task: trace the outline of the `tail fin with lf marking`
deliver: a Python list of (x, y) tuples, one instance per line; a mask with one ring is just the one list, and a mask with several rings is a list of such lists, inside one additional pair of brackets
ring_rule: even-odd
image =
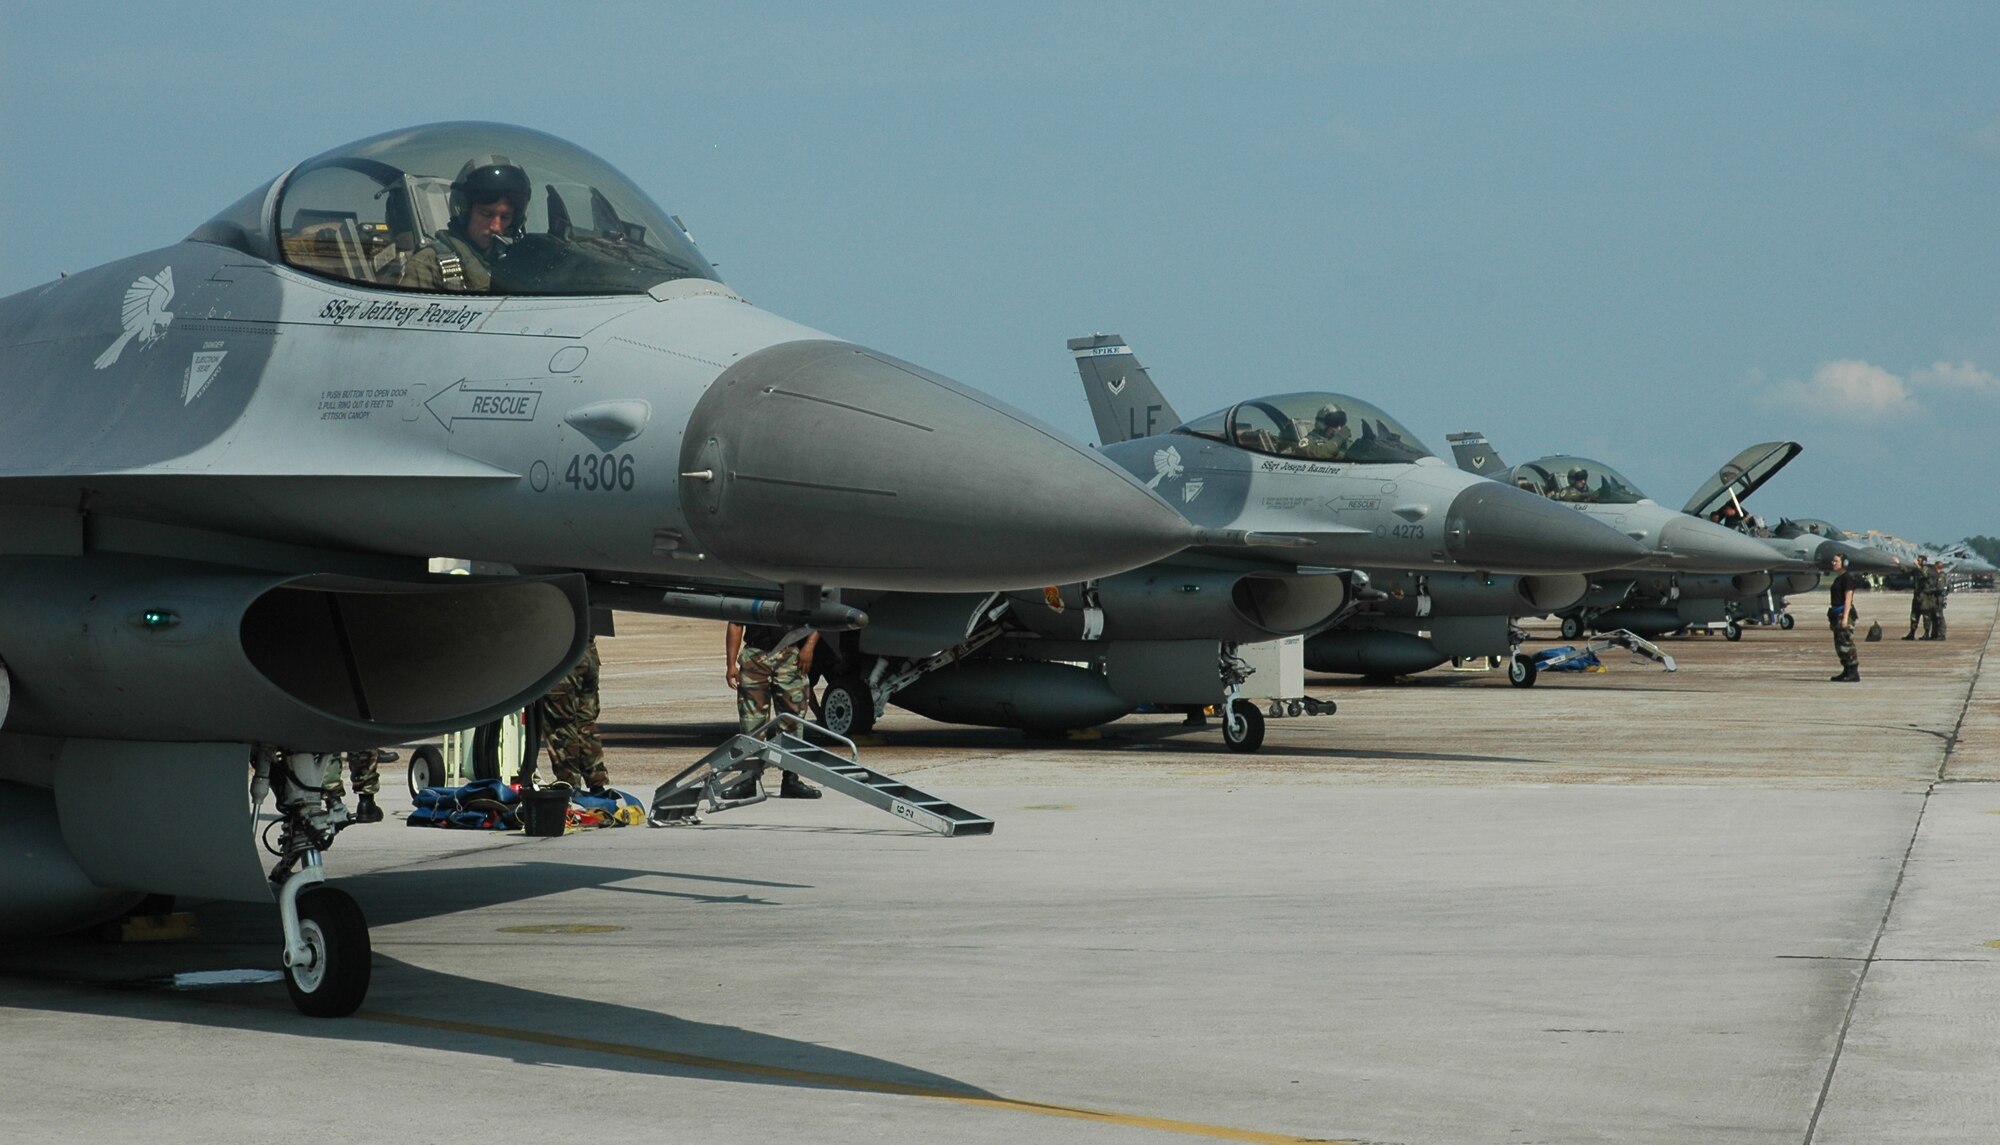
[(1101, 442), (1107, 445), (1165, 432), (1183, 423), (1120, 335), (1095, 335), (1067, 340), (1067, 345), (1074, 356)]
[(1473, 432), (1446, 434), (1446, 440), (1450, 444), (1458, 467), (1464, 471), (1503, 481), (1508, 470), (1482, 433)]

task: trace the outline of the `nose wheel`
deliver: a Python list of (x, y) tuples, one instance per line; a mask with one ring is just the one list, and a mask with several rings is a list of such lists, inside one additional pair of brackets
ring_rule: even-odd
[(1243, 753), (1255, 752), (1262, 744), (1265, 734), (1265, 721), (1262, 712), (1247, 699), (1237, 698), (1230, 702), (1224, 724), (1224, 740), (1230, 750)]
[(370, 983), (372, 953), (365, 918), (357, 902), (343, 890), (318, 884), (296, 896), (300, 951), (287, 950), (285, 973), (287, 989), (297, 1009), (313, 1017), (344, 1017), (359, 1009)]
[(1530, 687), (1535, 684), (1539, 669), (1532, 658), (1520, 653), (1515, 653), (1509, 663), (1508, 679), (1511, 685), (1518, 687)]

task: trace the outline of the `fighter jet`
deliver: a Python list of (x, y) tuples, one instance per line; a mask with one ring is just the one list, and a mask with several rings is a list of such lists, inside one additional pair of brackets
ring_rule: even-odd
[(1630, 480), (1600, 461), (1566, 455), (1551, 456), (1507, 470), (1480, 433), (1448, 434), (1461, 469), (1488, 473), (1563, 501), (1657, 543), (1659, 554), (1649, 573), (1627, 569), (1594, 577), (1589, 594), (1556, 614), (1563, 616), (1562, 635), (1572, 639), (1588, 631), (1626, 629), (1647, 637), (1697, 624), (1724, 624), (1732, 640), (1741, 634), (1730, 615), (1736, 603), (1779, 589), (1790, 592), (1806, 591), (1831, 551), (1816, 544), (1786, 545), (1783, 537), (1759, 538), (1718, 522), (1726, 515), (1715, 506), (1730, 505), (1741, 523), (1741, 501), (1800, 451), (1796, 443), (1769, 443), (1749, 448), (1730, 461), (1679, 511), (1668, 510), (1646, 498)]
[(874, 624), (841, 642), (843, 666), (832, 674), (822, 699), (831, 720), (849, 712), (862, 728), (887, 701), (939, 720), (1053, 731), (1108, 722), (1146, 704), (1224, 710), (1224, 739), (1233, 750), (1255, 750), (1262, 720), (1239, 696), (1245, 669), (1231, 651), (1238, 645), (1315, 632), (1337, 621), (1372, 591), (1357, 567), (1397, 563), (1446, 576), (1506, 576), (1516, 585), (1641, 558), (1646, 552), (1634, 541), (1547, 500), (1456, 472), (1385, 411), (1350, 395), (1319, 391), (1252, 399), (1184, 424), (1121, 337), (1099, 334), (1068, 342), (1108, 457), (1163, 494), (1201, 527), (1260, 539), (1245, 549), (1201, 548), (1127, 573), (980, 600), (869, 603)]
[[(309, 158), (247, 194), (181, 241), (0, 299), (0, 820), (0, 933), (70, 929), (123, 910), (146, 892), (280, 902), (288, 991), (306, 1014), (351, 1013), (369, 984), (367, 926), (352, 898), (325, 884), (321, 857), (346, 818), (320, 801), (321, 753), (384, 745), (484, 722), (542, 695), (583, 652), (593, 605), (582, 574), (649, 585), (660, 610), (856, 627), (867, 619), (836, 590), (989, 591), (1105, 577), (1219, 535), (1197, 531), (1142, 483), (1041, 423), (936, 373), (762, 311), (724, 284), (680, 224), (604, 161), (553, 136), (505, 125), (454, 122), (389, 132)], [(258, 868), (245, 778), (252, 769), (282, 818), (274, 870)], [(493, 562), (520, 575), (430, 577), (431, 556)]]

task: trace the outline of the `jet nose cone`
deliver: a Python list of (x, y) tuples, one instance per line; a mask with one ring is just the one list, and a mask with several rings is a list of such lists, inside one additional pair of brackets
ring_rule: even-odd
[(1836, 555), (1847, 556), (1851, 571), (1865, 573), (1886, 573), (1898, 571), (1904, 568), (1892, 554), (1877, 548), (1840, 541), (1828, 540), (1820, 546), (1817, 554), (1823, 568), (1831, 569), (1831, 556)]
[(865, 588), (940, 591), (1015, 589), (1070, 582), (1121, 572), (1180, 550), (1193, 540), (1193, 527), (1161, 499), (1102, 458), (1029, 417), (937, 374), (846, 342), (802, 341), (771, 346), (747, 356), (718, 377), (696, 406), (682, 448), (680, 490), (690, 529), (708, 554), (740, 571), (766, 579)]
[(1706, 520), (1684, 514), (1678, 514), (1660, 529), (1660, 546), (1671, 567), (1677, 570), (1702, 573), (1736, 573), (1768, 569), (1782, 562), (1770, 547), (1760, 540)]
[(1481, 480), (1463, 490), (1452, 501), (1446, 518), (1446, 549), (1460, 563), (1491, 571), (1529, 574), (1595, 571), (1622, 567), (1644, 557), (1647, 551), (1638, 542), (1574, 509), (1500, 482)]

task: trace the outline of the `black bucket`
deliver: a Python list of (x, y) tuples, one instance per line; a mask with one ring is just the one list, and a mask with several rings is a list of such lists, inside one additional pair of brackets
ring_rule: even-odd
[(570, 801), (570, 787), (560, 785), (522, 791), (523, 809), (522, 819), (524, 835), (547, 837), (563, 836), (566, 828), (566, 814)]

